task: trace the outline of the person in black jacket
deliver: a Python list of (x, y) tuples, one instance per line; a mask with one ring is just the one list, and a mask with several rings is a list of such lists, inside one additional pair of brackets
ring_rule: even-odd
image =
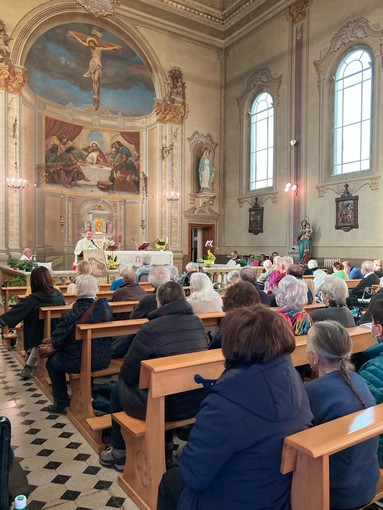
[[(154, 293), (143, 296), (140, 301), (136, 308), (132, 312), (129, 319), (139, 319), (148, 317), (149, 313), (157, 308), (157, 303), (156, 294)], [(148, 280), (154, 288), (156, 290), (163, 284), (170, 280), (170, 274), (167, 268), (163, 266), (156, 266), (152, 268), (149, 274)]]
[[(150, 312), (154, 311), (157, 307), (156, 293), (155, 292), (151, 294), (145, 294), (140, 300), (138, 304), (130, 314), (130, 319), (138, 319), (147, 318)], [(114, 359), (124, 357), (128, 350), (135, 336), (134, 334), (130, 334), (117, 337), (113, 340), (112, 349), (112, 356)], [(149, 274), (149, 281), (156, 291), (162, 284), (163, 284), (170, 280), (170, 274), (167, 268), (162, 265), (153, 267)], [(122, 320), (120, 318), (115, 320)]]
[[(205, 350), (208, 348), (208, 339), (201, 319), (193, 313), (191, 305), (186, 301), (183, 289), (179, 284), (173, 281), (169, 281), (158, 288), (157, 293), (158, 308), (148, 315), (149, 322), (144, 324), (136, 335), (124, 359), (120, 374), (120, 379), (114, 386), (111, 393), (111, 414), (124, 410), (131, 416), (140, 419), (146, 419), (147, 391), (138, 388), (141, 362), (143, 360)], [(189, 418), (196, 414), (204, 397), (204, 391), (196, 390), (168, 396), (165, 401), (165, 419), (173, 421)], [(121, 472), (124, 467), (126, 453), (124, 441), (118, 424), (113, 420), (112, 425), (111, 447), (100, 454), (100, 462), (102, 466), (116, 469)], [(166, 435), (167, 451), (167, 462), (172, 460), (172, 431)]]
[[(22, 321), (24, 321), (24, 349), (29, 355), (26, 363), (22, 371), (23, 377), (32, 377), (37, 361), (37, 356), (34, 348), (38, 346), (43, 339), (44, 329), (44, 321), (39, 319), (39, 308), (43, 306), (48, 306), (65, 305), (65, 301), (61, 292), (54, 288), (52, 277), (50, 272), (45, 266), (40, 266), (32, 270), (30, 278), (31, 288), (32, 293), (21, 300), (8, 311), (0, 316), (0, 328), (7, 326), (12, 328)], [(52, 320), (52, 331), (55, 327), (58, 320)]]
[(362, 298), (365, 288), (372, 287), (372, 285), (379, 285), (380, 281), (378, 276), (374, 272), (374, 265), (372, 261), (367, 260), (362, 262), (361, 267), (363, 277), (356, 287), (352, 289), (350, 297), (353, 304), (357, 306), (358, 304), (358, 299)]
[[(81, 275), (76, 278), (77, 300), (73, 305), (72, 309), (63, 314), (55, 330), (52, 334), (52, 346), (59, 351), (49, 358), (46, 365), (52, 384), (52, 391), (54, 398), (54, 404), (47, 406), (46, 410), (51, 413), (64, 413), (69, 404), (66, 382), (66, 373), (79, 373), (81, 368), (82, 342), (74, 339), (76, 325), (82, 318), (90, 306), (94, 306), (84, 322), (91, 323), (107, 322), (113, 320), (113, 312), (105, 298), (95, 300), (98, 287), (97, 279), (91, 275)], [(92, 371), (102, 370), (108, 367), (112, 358), (111, 346), (112, 338), (100, 338), (92, 341)]]
[(254, 286), (257, 290), (262, 303), (263, 304), (267, 306), (270, 306), (270, 299), (268, 295), (262, 290), (261, 289), (258, 284), (257, 281), (256, 273), (253, 268), (249, 267), (246, 267), (241, 269), (240, 274), (240, 279), (244, 282), (248, 282), (254, 285)]

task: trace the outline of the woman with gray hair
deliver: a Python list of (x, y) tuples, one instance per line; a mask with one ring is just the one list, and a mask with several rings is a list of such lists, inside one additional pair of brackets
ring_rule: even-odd
[(326, 308), (316, 310), (312, 312), (311, 316), (314, 323), (317, 322), (327, 320), (334, 320), (346, 327), (351, 327), (355, 325), (355, 321), (351, 312), (346, 305), (346, 300), (348, 296), (348, 289), (345, 281), (339, 278), (334, 278), (327, 276), (319, 289), (321, 295), (322, 301), (326, 306)]
[[(92, 274), (92, 267), (88, 260), (81, 260), (77, 266), (77, 270), (78, 276), (77, 275), (76, 280), (77, 282), (77, 277), (83, 274)], [(76, 294), (76, 283), (73, 283), (73, 282), (68, 285), (67, 292), (69, 294)]]
[(311, 317), (305, 312), (303, 308), (308, 302), (307, 293), (307, 287), (303, 280), (300, 280), (290, 275), (286, 275), (280, 282), (278, 287), (275, 291), (275, 297), (277, 305), (280, 307), (279, 313), (285, 317), (291, 324), (294, 335), (298, 336), (306, 334), (312, 323)]
[[(79, 323), (95, 323), (113, 321), (113, 315), (112, 310), (105, 298), (96, 299), (98, 284), (97, 279), (91, 275), (81, 275), (76, 278), (77, 299), (72, 308), (67, 313), (63, 314), (51, 338), (53, 347), (57, 351), (49, 358), (46, 366), (52, 383), (52, 391), (54, 398), (54, 404), (49, 406), (45, 409), (51, 413), (64, 413), (69, 404), (69, 398), (66, 383), (66, 373), (79, 373), (81, 368), (82, 342), (74, 339), (76, 326)], [(112, 338), (100, 338), (92, 341), (92, 371), (102, 370), (108, 367), (112, 358), (111, 344), (112, 346)]]
[[(347, 330), (336, 321), (323, 321), (313, 325), (308, 332), (307, 345), (308, 357), (312, 370), (320, 376), (305, 384), (305, 388), (314, 417), (314, 425), (318, 425), (375, 405), (375, 400), (362, 377), (353, 372), (353, 368), (349, 361), (352, 349), (352, 342)], [(355, 509), (363, 507), (371, 501), (376, 493), (376, 485), (379, 478), (379, 467), (377, 455), (378, 436), (335, 454), (330, 457), (330, 509)]]
[(222, 306), (223, 304), (222, 299), (214, 289), (210, 279), (205, 273), (193, 273), (190, 280), (191, 293), (187, 300), (192, 307), (195, 314), (203, 313), (216, 312), (222, 311)]

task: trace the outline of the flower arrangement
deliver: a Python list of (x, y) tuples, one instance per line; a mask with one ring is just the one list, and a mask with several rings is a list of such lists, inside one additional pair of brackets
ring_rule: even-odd
[(106, 249), (109, 251), (115, 251), (117, 250), (117, 246), (114, 240), (112, 239), (107, 239), (106, 242)]
[(158, 238), (155, 244), (157, 250), (166, 250), (167, 246), (167, 240), (164, 239), (164, 238)]
[(213, 249), (213, 240), (207, 240), (205, 244), (205, 247), (208, 248), (207, 252), (208, 253), (203, 255), (203, 258), (205, 266), (208, 266), (213, 265), (216, 259), (215, 255), (213, 254), (211, 250)]
[(107, 256), (107, 261), (109, 269), (116, 269), (116, 268), (119, 264), (119, 263), (117, 259), (117, 255), (113, 255), (112, 251), (113, 252), (117, 250), (117, 246), (114, 240), (110, 238), (107, 238), (105, 242), (105, 247), (109, 252)]
[(107, 262), (110, 270), (111, 269), (116, 269), (116, 268), (119, 264), (118, 260), (117, 259), (117, 255), (113, 256), (114, 255), (110, 252), (107, 256)]

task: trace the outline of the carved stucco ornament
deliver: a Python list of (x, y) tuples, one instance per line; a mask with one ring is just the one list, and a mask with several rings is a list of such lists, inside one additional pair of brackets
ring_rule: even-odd
[(240, 112), (240, 116), (242, 116), (243, 110), (246, 102), (251, 92), (258, 89), (264, 91), (266, 90), (271, 92), (274, 97), (276, 96), (279, 105), (279, 92), (281, 84), (282, 79), (282, 75), (275, 77), (273, 77), (269, 69), (270, 68), (260, 68), (253, 73), (248, 80), (248, 81), (245, 89), (239, 97), (237, 97), (237, 103), (239, 107)]
[(369, 37), (380, 37), (380, 47), (381, 61), (383, 66), (383, 32), (381, 31), (374, 30), (366, 18), (361, 18), (349, 22), (342, 26), (333, 36), (326, 54), (321, 58), (313, 62), (316, 69), (319, 81), (321, 75), (323, 66), (327, 59), (342, 46), (355, 40), (360, 40)]
[(309, 0), (297, 0), (297, 1), (291, 4), (287, 9), (287, 18), (292, 21), (290, 23), (295, 24), (305, 19), (307, 14), (307, 8), (310, 2)]
[(12, 64), (0, 64), (0, 89), (14, 94), (20, 94), (26, 82), (25, 76), (23, 72), (20, 68), (18, 69)]
[(154, 111), (156, 113), (158, 122), (163, 123), (182, 124), (184, 118), (186, 118), (189, 110), (187, 106), (179, 105), (175, 105), (159, 100), (155, 100)]
[(277, 201), (277, 196), (279, 192), (270, 192), (268, 193), (259, 194), (255, 195), (257, 196), (251, 195), (242, 196), (237, 199), (239, 204), (239, 207), (242, 208), (245, 203), (249, 204), (250, 206), (254, 206), (254, 202), (255, 198), (257, 201), (257, 205), (262, 206), (263, 206), (268, 199), (272, 202), (270, 203), (276, 203)]
[(96, 17), (109, 17), (115, 15), (115, 7), (120, 5), (120, 0), (76, 0), (76, 3), (80, 5), (85, 8), (88, 12), (92, 14)]
[(157, 116), (157, 120), (162, 123), (182, 124), (184, 119), (188, 116), (189, 109), (186, 103), (186, 85), (183, 79), (183, 73), (179, 67), (174, 67), (169, 70), (165, 84), (166, 88), (166, 93), (163, 100), (158, 99), (155, 101), (154, 110)]
[[(379, 189), (379, 181), (382, 175), (371, 175), (371, 176), (354, 179), (349, 183), (348, 188), (351, 193), (357, 193), (362, 187), (368, 186), (372, 192)], [(316, 188), (318, 192), (318, 197), (323, 198), (327, 191), (331, 191), (337, 195), (341, 196), (344, 190), (344, 185), (343, 181), (338, 183), (318, 185), (317, 184)]]

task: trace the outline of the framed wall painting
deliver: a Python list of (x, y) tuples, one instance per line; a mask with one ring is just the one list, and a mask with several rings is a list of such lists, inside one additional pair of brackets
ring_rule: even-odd
[(256, 235), (263, 232), (263, 219), (264, 207), (259, 206), (257, 197), (256, 196), (254, 204), (249, 210), (249, 225), (248, 232)]
[(349, 185), (346, 183), (344, 186), (344, 190), (341, 196), (335, 199), (336, 207), (336, 218), (335, 229), (340, 230), (347, 232), (355, 228), (355, 229), (359, 228), (358, 221), (358, 196), (353, 196), (349, 190)]

